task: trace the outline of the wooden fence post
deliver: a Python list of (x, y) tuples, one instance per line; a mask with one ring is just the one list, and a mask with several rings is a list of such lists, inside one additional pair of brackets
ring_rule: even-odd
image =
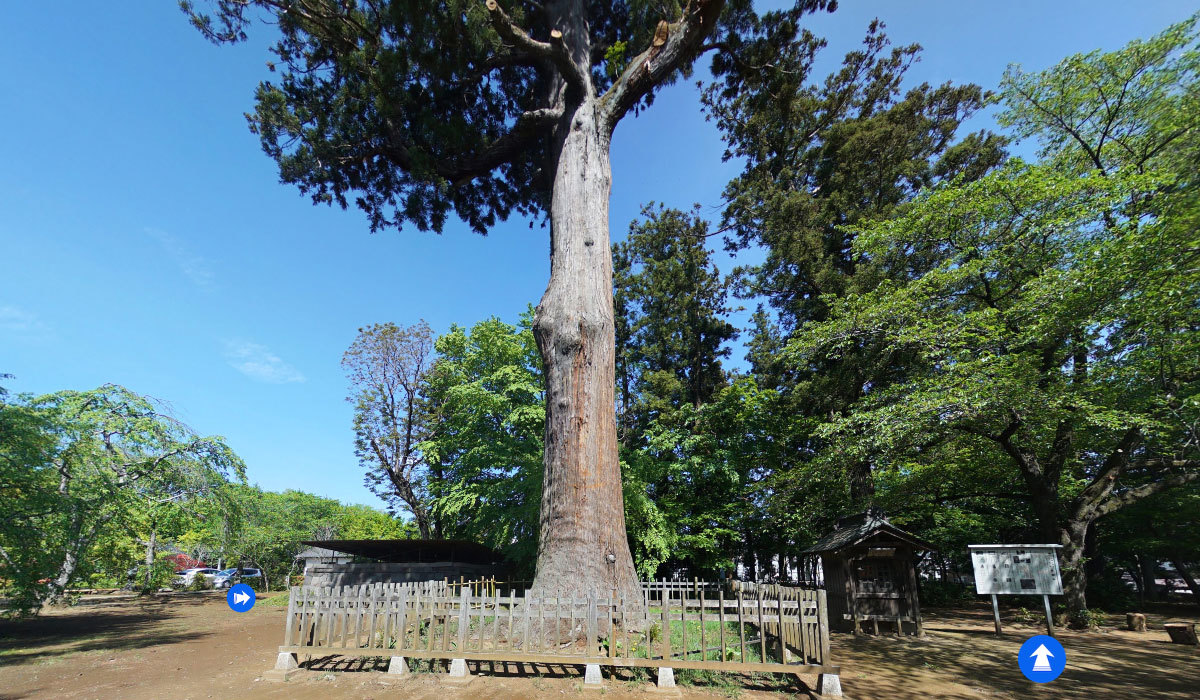
[[(662, 634), (661, 632), (662, 646), (662, 657), (665, 664), (669, 663), (672, 656), (671, 649), (671, 636), (669, 612), (670, 597), (665, 594), (661, 602)], [(666, 593), (664, 584), (664, 594)]]
[(289, 599), (285, 622), (284, 646), (291, 646), (293, 642), (293, 638), (294, 616), (296, 608), (296, 601), (299, 591), (299, 587), (291, 587), (289, 594)]
[(587, 614), (586, 631), (587, 637), (585, 650), (585, 654), (590, 657), (597, 655), (597, 639), (598, 635), (597, 624), (597, 602), (593, 592), (589, 594), (587, 601)]
[(466, 651), (467, 630), (469, 623), (469, 610), (470, 606), (471, 592), (468, 587), (460, 587), (460, 603), (459, 618), (458, 641), (458, 652)]
[(828, 665), (830, 657), (830, 646), (828, 616), (827, 597), (827, 593), (823, 588), (817, 591), (817, 606), (818, 625), (820, 640), (820, 657), (818, 661), (821, 665)]

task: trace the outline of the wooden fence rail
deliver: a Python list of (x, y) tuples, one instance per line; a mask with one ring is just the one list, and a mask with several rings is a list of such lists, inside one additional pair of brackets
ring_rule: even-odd
[(730, 593), (721, 587), (695, 586), (690, 589), (660, 589), (662, 595), (648, 604), (646, 595), (632, 601), (615, 595), (588, 598), (532, 594), (514, 589), (477, 596), (469, 586), (457, 586), (458, 595), (448, 595), (444, 587), (385, 584), (342, 588), (295, 587), (291, 591), (280, 654), (423, 658), (706, 669), (710, 670), (837, 674), (837, 668), (830, 663), (825, 591), (759, 589)]

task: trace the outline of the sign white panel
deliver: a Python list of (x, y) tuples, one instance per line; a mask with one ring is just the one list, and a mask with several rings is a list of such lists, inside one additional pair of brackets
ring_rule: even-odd
[(1004, 595), (1021, 594), (1044, 595), (1062, 595), (1062, 586), (1056, 552), (1062, 545), (1044, 545), (1031, 544), (1027, 545), (969, 545), (974, 572), (977, 593)]

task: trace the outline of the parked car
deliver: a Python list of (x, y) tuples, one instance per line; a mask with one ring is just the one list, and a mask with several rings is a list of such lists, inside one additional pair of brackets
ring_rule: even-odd
[(240, 575), (236, 567), (219, 571), (215, 575), (213, 579), (214, 588), (226, 588), (236, 583), (242, 582), (251, 583), (248, 579), (257, 579), (261, 582), (262, 576), (260, 569), (242, 567)]
[(211, 583), (220, 570), (213, 568), (189, 568), (177, 573), (173, 581), (173, 585), (180, 587), (187, 587), (192, 585), (196, 576), (204, 576)]

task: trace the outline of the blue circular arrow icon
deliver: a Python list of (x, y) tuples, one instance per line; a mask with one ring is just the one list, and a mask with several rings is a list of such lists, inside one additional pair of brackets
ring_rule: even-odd
[(1066, 657), (1064, 648), (1055, 638), (1045, 635), (1037, 635), (1030, 638), (1023, 643), (1018, 653), (1018, 664), (1021, 671), (1029, 680), (1039, 683), (1048, 683), (1058, 678), (1065, 668)]
[(227, 602), (229, 606), (233, 611), (241, 613), (249, 611), (255, 605), (256, 597), (254, 590), (248, 585), (240, 583), (230, 587), (227, 593)]

